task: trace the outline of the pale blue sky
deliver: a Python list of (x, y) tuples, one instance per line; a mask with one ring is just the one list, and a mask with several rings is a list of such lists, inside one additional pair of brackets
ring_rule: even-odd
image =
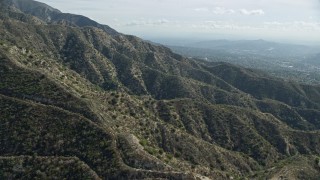
[(63, 0), (39, 0), (65, 12), (84, 15), (101, 23), (106, 24), (119, 31), (124, 33), (136, 35), (145, 38), (167, 38), (171, 37), (178, 38), (219, 39), (225, 38), (252, 39), (282, 40), (296, 42), (316, 42), (320, 43), (320, 0), (218, 0), (113, 0), (71, 0), (67, 1)]

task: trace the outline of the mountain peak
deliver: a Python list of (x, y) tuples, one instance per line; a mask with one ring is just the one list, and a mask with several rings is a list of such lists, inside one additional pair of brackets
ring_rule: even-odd
[(99, 28), (111, 35), (119, 35), (119, 33), (115, 30), (106, 25), (99, 24), (99, 23), (87, 17), (81, 15), (77, 15), (68, 13), (63, 13), (60, 11), (50, 6), (40, 2), (32, 0), (4, 0), (4, 4), (9, 6), (22, 12), (36, 17), (48, 23), (54, 24), (58, 24), (62, 22), (80, 27), (90, 26)]
[(31, 0), (4, 0), (5, 3), (10, 6), (14, 7), (27, 14), (32, 14), (36, 12), (34, 11), (44, 11), (48, 13), (62, 13), (59, 10), (52, 7), (48, 5), (37, 1)]

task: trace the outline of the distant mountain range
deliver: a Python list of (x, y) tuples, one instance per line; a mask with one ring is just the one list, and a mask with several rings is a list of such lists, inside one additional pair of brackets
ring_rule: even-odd
[(82, 16), (63, 13), (44, 4), (29, 0), (1, 0), (0, 6), (0, 179), (246, 179), (320, 179), (320, 87), (292, 82), (270, 76), (266, 73), (222, 62), (211, 62), (189, 58), (173, 53), (168, 47), (149, 43), (137, 37), (119, 33), (108, 26), (100, 24)]
[(297, 57), (297, 56), (301, 57), (306, 56), (312, 54), (319, 53), (320, 49), (313, 47), (302, 45), (285, 44), (272, 42), (261, 40), (241, 40), (237, 41), (221, 40), (214, 40), (210, 41), (206, 41), (188, 44), (183, 47), (189, 47), (214, 50), (221, 51), (236, 54), (249, 54), (265, 56), (270, 57)]

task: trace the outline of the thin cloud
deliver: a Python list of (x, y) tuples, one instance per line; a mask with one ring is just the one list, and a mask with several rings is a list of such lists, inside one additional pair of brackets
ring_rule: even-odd
[(316, 31), (320, 31), (320, 23), (318, 22), (310, 22), (302, 21), (284, 22), (273, 21), (271, 22), (264, 22), (264, 26), (268, 28), (276, 29), (281, 30), (303, 30)]
[(207, 8), (195, 8), (194, 11), (201, 12), (208, 12), (210, 10)]
[(286, 32), (299, 31), (304, 32), (302, 31), (316, 32), (320, 31), (320, 23), (318, 22), (292, 21), (294, 22), (280, 22), (276, 21), (268, 22), (264, 22), (258, 25), (256, 25), (244, 24), (235, 22), (217, 21), (203, 21), (205, 22), (191, 24), (191, 28), (199, 30), (222, 30), (243, 31), (279, 31)]
[(258, 9), (252, 10), (242, 9), (236, 10), (223, 7), (215, 7), (211, 9), (205, 8), (195, 8), (194, 11), (199, 12), (211, 12), (216, 15), (226, 15), (237, 14), (239, 13), (243, 15), (264, 15), (265, 13), (262, 9)]
[(262, 9), (250, 10), (244, 9), (240, 9), (240, 13), (244, 15), (264, 15), (265, 13)]
[(157, 20), (137, 20), (129, 22), (123, 25), (126, 26), (137, 26), (152, 25), (160, 25), (169, 23), (170, 21), (166, 19), (161, 19)]
[(234, 22), (216, 21), (205, 21), (197, 26), (195, 25), (191, 26), (194, 28), (203, 29), (211, 29), (230, 30), (238, 31), (239, 30), (254, 30), (263, 29), (260, 27), (252, 26), (241, 24), (236, 23)]
[(235, 12), (236, 11), (232, 9), (228, 9), (223, 7), (216, 7), (211, 11), (215, 14), (220, 15), (230, 14), (234, 14)]
[(239, 22), (213, 21), (206, 21), (195, 24), (196, 23), (190, 25), (192, 29), (196, 29), (200, 31), (220, 30), (239, 31), (246, 31), (250, 32), (254, 31), (269, 32), (271, 31), (276, 32), (306, 32), (304, 31), (313, 32), (319, 32), (320, 30), (320, 22), (307, 22), (303, 21), (281, 22), (276, 21), (268, 22), (264, 22), (258, 25), (254, 25), (238, 23)]

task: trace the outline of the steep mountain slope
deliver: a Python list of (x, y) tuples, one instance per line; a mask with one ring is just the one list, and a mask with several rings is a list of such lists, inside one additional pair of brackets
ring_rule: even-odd
[(216, 75), (235, 87), (241, 90), (254, 96), (255, 98), (260, 99), (267, 98), (274, 99), (295, 107), (303, 107), (315, 109), (319, 109), (318, 102), (319, 102), (318, 95), (320, 91), (320, 87), (318, 86), (301, 85), (293, 82), (285, 82), (281, 80), (273, 79), (269, 77), (262, 76), (252, 71), (248, 70), (241, 69), (237, 67), (229, 65), (223, 64), (219, 65), (215, 64), (212, 66), (207, 66), (208, 70), (209, 71)]
[[(32, 0), (2, 1), (0, 17), (0, 151), (0, 177), (5, 178), (26, 176), (30, 178), (52, 176), (67, 178), (76, 173), (80, 178), (105, 179), (146, 179), (150, 178), (179, 179), (194, 179), (198, 178), (227, 179), (241, 177), (270, 177), (280, 172), (282, 168), (291, 167), (290, 159), (298, 156), (297, 160), (311, 165), (303, 172), (312, 173), (315, 177), (320, 176), (318, 159), (320, 152), (320, 139), (319, 122), (316, 118), (319, 113), (320, 99), (319, 87), (301, 85), (271, 78), (261, 73), (224, 63), (210, 63), (188, 59), (173, 53), (167, 48), (150, 44), (136, 37), (115, 33), (93, 24), (86, 24), (86, 19), (71, 20), (66, 16), (57, 21), (46, 20), (48, 14), (62, 14), (57, 10)], [(292, 167), (287, 177), (301, 178)], [(44, 15), (35, 13), (37, 8), (43, 9)], [(60, 174), (54, 167), (64, 169)], [(266, 171), (276, 167), (275, 171)], [(72, 168), (64, 168), (73, 164)]]

